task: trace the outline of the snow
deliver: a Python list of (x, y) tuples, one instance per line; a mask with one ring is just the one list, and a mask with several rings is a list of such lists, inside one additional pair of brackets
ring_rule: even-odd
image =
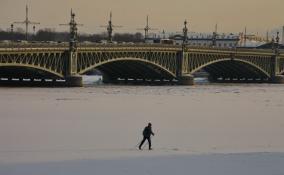
[(243, 153), (241, 154), (213, 154), (182, 156), (183, 155), (145, 157), (139, 158), (128, 158), (110, 159), (76, 160), (58, 162), (36, 163), (30, 164), (0, 165), (0, 172), (4, 175), (15, 174), (26, 175), (36, 175), (40, 174), (51, 175), (96, 175), (155, 175), (171, 175), (175, 174), (180, 175), (186, 175), (190, 174), (195, 175), (269, 175), (280, 175), (284, 174), (283, 162), (284, 162), (284, 153)]
[[(211, 84), (209, 85), (183, 86), (117, 86), (91, 85), (81, 88), (0, 88), (0, 175), (71, 175), (75, 174), (86, 175), (90, 174), (107, 175), (153, 175), (191, 174), (196, 175), (233, 175), (237, 174), (248, 175), (284, 175), (284, 142), (283, 138), (284, 128), (284, 85), (257, 84), (245, 85), (225, 85)], [(154, 150), (149, 152), (146, 148), (140, 152), (136, 146), (142, 138), (142, 131), (149, 121), (152, 122), (155, 135), (152, 139)]]

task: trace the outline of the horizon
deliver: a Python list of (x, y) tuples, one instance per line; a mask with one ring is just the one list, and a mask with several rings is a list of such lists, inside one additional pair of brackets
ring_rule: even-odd
[[(0, 13), (0, 28), (4, 31), (8, 29), (13, 22), (25, 21), (25, 6), (28, 5), (29, 9), (29, 20), (33, 22), (40, 22), (40, 25), (36, 26), (36, 30), (48, 28), (54, 29), (57, 31), (68, 31), (68, 27), (58, 25), (62, 23), (68, 23), (70, 19), (70, 10), (72, 8), (76, 15), (76, 19), (77, 23), (81, 23), (85, 25), (79, 28), (79, 33), (86, 33), (91, 34), (104, 32), (106, 29), (99, 26), (106, 25), (109, 18), (110, 10), (113, 14), (113, 21), (114, 25), (122, 25), (124, 28), (115, 29), (114, 33), (135, 33), (137, 32), (144, 33), (136, 29), (145, 27), (146, 20), (146, 16), (149, 15), (149, 19), (150, 27), (160, 29), (154, 32), (157, 33), (164, 30), (168, 33), (182, 32), (181, 31), (185, 19), (189, 21), (189, 28), (190, 32), (205, 33), (211, 33), (214, 29), (216, 22), (218, 25), (218, 31), (221, 33), (232, 33), (236, 34), (244, 31), (245, 26), (248, 34), (257, 34), (265, 36), (267, 31), (274, 34), (277, 30), (281, 30), (282, 23), (281, 14), (281, 7), (284, 6), (284, 2), (279, 0), (272, 0), (272, 2), (267, 2), (263, 0), (241, 0), (237, 1), (229, 0), (216, 0), (213, 2), (206, 0), (199, 1), (195, 0), (180, 0), (177, 2), (169, 3), (161, 0), (157, 0), (149, 5), (149, 0), (142, 2), (134, 2), (130, 0), (125, 0), (118, 2), (113, 0), (109, 0), (102, 2), (94, 2), (90, 0), (84, 0), (80, 2), (73, 0), (58, 0), (60, 1), (50, 0), (48, 2), (41, 0), (30, 0), (26, 1), (18, 0), (1, 0)], [(24, 26), (18, 24), (13, 28), (24, 28)], [(12, 9), (18, 13), (11, 13)], [(237, 23), (233, 21), (238, 17)], [(99, 3), (101, 6), (94, 6)], [(162, 9), (158, 8), (163, 5)], [(32, 25), (29, 29), (31, 32)], [(254, 13), (260, 11), (262, 13)]]

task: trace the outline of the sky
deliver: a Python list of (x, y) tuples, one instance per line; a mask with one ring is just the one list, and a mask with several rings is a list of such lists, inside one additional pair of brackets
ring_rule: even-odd
[[(63, 23), (68, 23), (70, 18), (70, 10), (72, 7), (76, 15), (76, 21), (85, 25), (79, 29), (80, 32), (93, 33), (99, 33), (106, 29), (99, 27), (107, 24), (108, 17), (111, 10), (113, 14), (113, 21), (114, 25), (122, 25), (123, 28), (116, 29), (116, 32), (137, 32), (139, 28), (144, 28), (146, 21), (146, 15), (149, 15), (150, 21), (150, 27), (157, 28), (161, 31), (164, 30), (167, 32), (177, 32), (181, 31), (185, 18), (189, 21), (189, 27), (190, 31), (201, 32), (212, 32), (216, 23), (218, 23), (218, 31), (223, 33), (238, 33), (244, 30), (246, 25), (248, 33), (255, 33), (264, 34), (268, 30), (272, 30), (284, 25), (283, 11), (284, 5), (284, 0), (0, 0), (0, 28), (5, 29), (9, 28), (11, 23), (15, 21), (23, 21), (25, 18), (25, 5), (28, 4), (29, 8), (29, 20), (42, 23), (36, 28), (53, 28), (59, 31), (68, 30), (68, 28), (57, 25)], [(17, 25), (14, 27), (19, 27), (22, 25)]]

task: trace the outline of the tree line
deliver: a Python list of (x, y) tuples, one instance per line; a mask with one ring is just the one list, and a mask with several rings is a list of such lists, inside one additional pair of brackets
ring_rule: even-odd
[[(68, 42), (69, 40), (69, 32), (58, 32), (52, 29), (40, 29), (34, 34), (30, 34), (28, 35), (29, 41), (45, 41), (64, 42)], [(119, 42), (143, 42), (144, 36), (140, 33), (133, 33), (135, 34), (129, 33), (115, 33), (113, 36), (113, 40)], [(13, 32), (9, 31), (4, 31), (0, 29), (0, 40), (13, 40), (11, 41), (25, 40), (26, 38), (24, 30), (17, 30)], [(78, 35), (78, 41), (81, 42), (87, 41), (90, 42), (99, 42), (107, 39), (107, 33), (93, 34), (87, 34), (81, 33), (79, 34)]]

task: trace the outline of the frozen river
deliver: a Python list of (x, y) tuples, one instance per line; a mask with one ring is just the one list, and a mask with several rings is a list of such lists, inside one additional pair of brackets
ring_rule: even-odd
[[(254, 167), (260, 166), (266, 170), (273, 169), (275, 174), (284, 172), (281, 165), (284, 164), (284, 85), (259, 84), (241, 85), (208, 84), (206, 85), (184, 86), (122, 86), (98, 85), (79, 88), (0, 88), (0, 175), (53, 174), (112, 174), (112, 170), (117, 174), (132, 174), (136, 170), (136, 174), (168, 174), (164, 171), (159, 171), (159, 166), (163, 167), (169, 164), (182, 171), (176, 174), (187, 174), (187, 167), (200, 163), (206, 165), (212, 163), (211, 159), (216, 160), (216, 174), (222, 174), (218, 168), (218, 161), (221, 167), (230, 160), (239, 163), (243, 161), (251, 162), (251, 166), (246, 167), (252, 169), (250, 174), (254, 174)], [(136, 146), (141, 138), (141, 132), (150, 120), (153, 125), (153, 129), (156, 134), (153, 138), (153, 151), (138, 151)], [(161, 160), (165, 164), (142, 164), (153, 159)], [(135, 163), (145, 165), (146, 172), (135, 169)], [(79, 166), (80, 172), (72, 170), (73, 164)], [(133, 164), (134, 169), (122, 168), (131, 163)], [(241, 170), (242, 164), (231, 163)], [(194, 174), (206, 174), (205, 172), (196, 170)], [(118, 165), (119, 160), (123, 160), (127, 164)], [(182, 166), (181, 162), (191, 162), (191, 164)], [(262, 170), (259, 174), (266, 172)], [(111, 168), (116, 167), (117, 171)], [(97, 166), (96, 170), (92, 169)]]

